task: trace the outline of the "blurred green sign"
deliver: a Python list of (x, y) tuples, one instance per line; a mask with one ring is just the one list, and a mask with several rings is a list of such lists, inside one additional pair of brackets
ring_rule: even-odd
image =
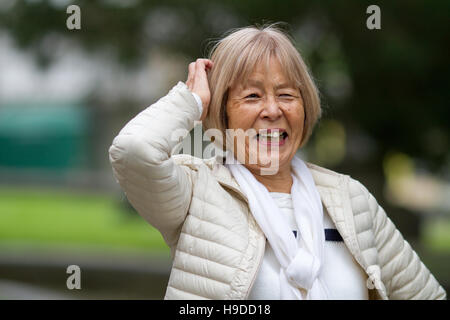
[(68, 103), (31, 103), (11, 103), (0, 105), (0, 167), (21, 168), (56, 169), (67, 169), (84, 166), (87, 159), (87, 135), (89, 116), (88, 110), (83, 105)]

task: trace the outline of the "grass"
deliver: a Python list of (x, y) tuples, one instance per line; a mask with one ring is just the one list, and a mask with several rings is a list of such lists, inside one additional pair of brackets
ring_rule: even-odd
[[(23, 246), (73, 248), (116, 250), (141, 250), (167, 253), (168, 249), (159, 232), (136, 213), (127, 209), (122, 200), (110, 195), (103, 195), (84, 193), (78, 193), (54, 189), (37, 190), (36, 188), (24, 189), (0, 187), (0, 246), (11, 246), (19, 248)], [(450, 219), (430, 220), (423, 225), (422, 240), (427, 250), (450, 253)]]
[(49, 189), (45, 190), (8, 188), (2, 187), (0, 191), (0, 246), (19, 247), (27, 246), (42, 247), (77, 248), (111, 250), (127, 250), (168, 252), (168, 248), (159, 232), (136, 213), (127, 210), (121, 201), (113, 196), (88, 194)]

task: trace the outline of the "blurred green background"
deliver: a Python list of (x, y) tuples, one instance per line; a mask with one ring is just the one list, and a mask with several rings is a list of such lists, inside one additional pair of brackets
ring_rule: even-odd
[[(447, 291), (450, 287), (450, 102), (448, 53), (450, 43), (450, 1), (233, 1), (51, 0), (2, 0), (0, 4), (0, 299), (144, 298), (159, 299), (163, 297), (170, 269), (169, 252), (157, 230), (146, 223), (131, 207), (113, 177), (108, 158), (108, 149), (113, 139), (128, 120), (168, 92), (177, 82), (186, 80), (188, 63), (199, 57), (206, 57), (210, 42), (232, 28), (282, 21), (311, 70), (320, 91), (324, 114), (309, 143), (301, 152), (307, 160), (354, 177), (367, 186), (414, 249)], [(68, 290), (66, 269), (69, 264), (79, 265), (82, 271), (82, 290)], [(81, 8), (81, 30), (68, 30), (66, 8), (73, 3)], [(381, 8), (381, 30), (368, 30), (366, 8), (374, 3)]]

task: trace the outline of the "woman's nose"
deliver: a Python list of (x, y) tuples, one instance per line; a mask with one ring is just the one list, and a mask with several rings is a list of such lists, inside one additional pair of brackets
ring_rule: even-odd
[(264, 104), (263, 110), (261, 113), (261, 117), (270, 119), (271, 120), (275, 120), (281, 116), (282, 112), (278, 104), (278, 103), (274, 97), (269, 97), (265, 99)]

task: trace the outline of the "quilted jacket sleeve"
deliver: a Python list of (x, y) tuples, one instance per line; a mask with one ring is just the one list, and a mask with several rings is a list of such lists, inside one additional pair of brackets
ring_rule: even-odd
[[(176, 165), (171, 157), (172, 151), (194, 126), (194, 121), (200, 119), (200, 113), (196, 100), (185, 84), (180, 81), (168, 93), (129, 121), (114, 139), (109, 151), (109, 157), (115, 178), (125, 193), (129, 201), (142, 217), (160, 231), (167, 244), (171, 247), (178, 241), (179, 232), (184, 221), (190, 204), (192, 193), (192, 175), (188, 167)], [(181, 138), (173, 139), (172, 132), (186, 132)]]
[(368, 200), (370, 209), (374, 223), (374, 229), (376, 246), (379, 254), (379, 262), (382, 280), (386, 287), (388, 298), (396, 300), (409, 300), (413, 299), (428, 300), (446, 299), (446, 292), (423, 263), (407, 241), (403, 237), (392, 221), (386, 214), (383, 208), (379, 205), (374, 197), (362, 184), (358, 182)]

